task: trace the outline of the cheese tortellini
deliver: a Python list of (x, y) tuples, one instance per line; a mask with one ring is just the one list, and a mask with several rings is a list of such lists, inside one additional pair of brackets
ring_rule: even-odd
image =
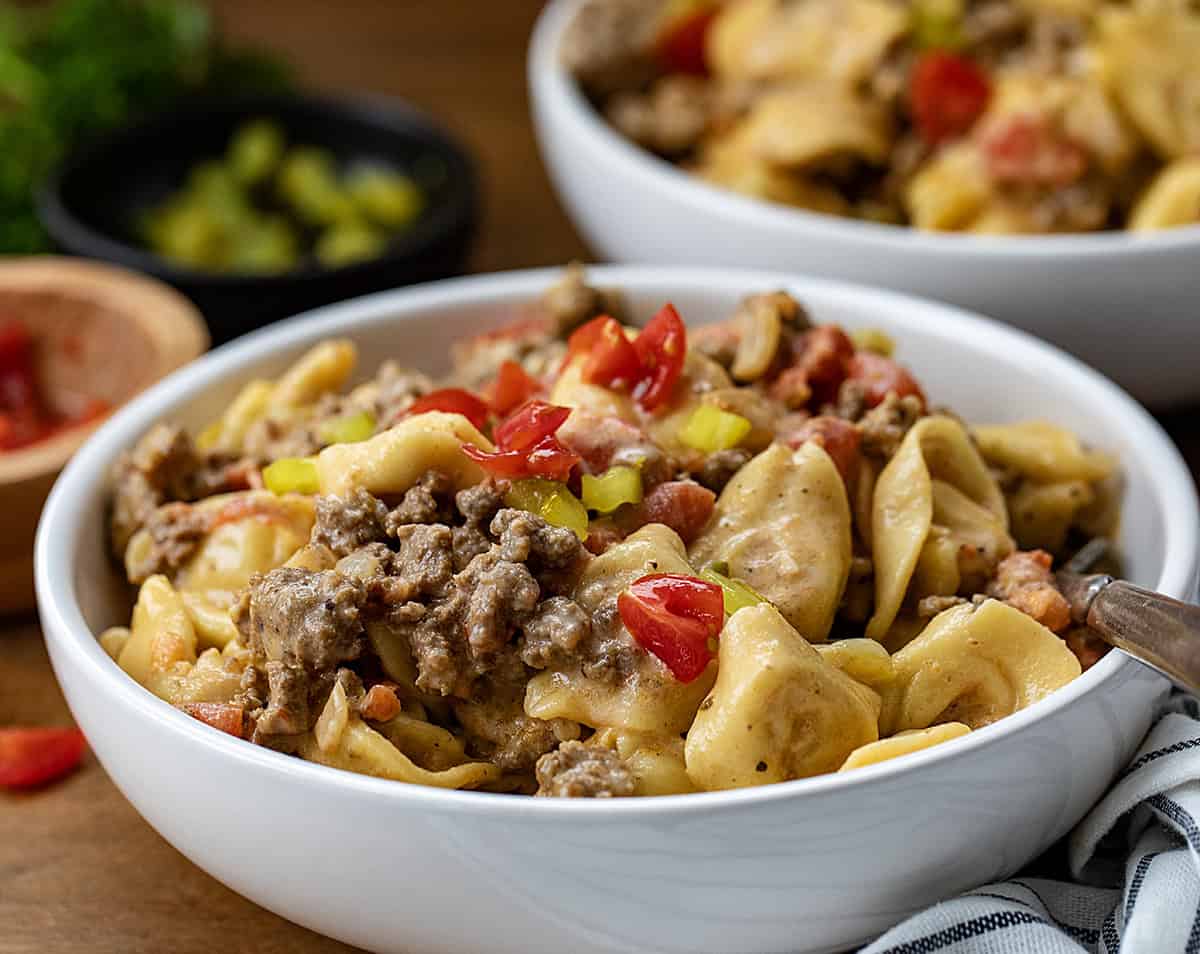
[[(779, 289), (747, 297), (727, 321), (691, 334), (674, 308), (662, 308), (643, 330), (608, 317), (616, 293), (589, 288), (574, 269), (533, 314), (454, 349), (455, 371), (440, 383), (386, 361), (374, 377), (352, 383), (355, 346), (338, 340), (314, 346), (274, 379), (252, 379), (195, 439), (180, 427), (159, 424), (115, 466), (110, 551), (138, 592), (130, 621), (99, 636), (114, 664), (165, 702), (229, 735), (322, 765), (404, 783), (546, 797), (675, 796), (799, 780), (880, 763), (963, 737), (1047, 696), (1099, 657), (1055, 582), (1054, 564), (1114, 530), (1120, 478), (1114, 459), (1049, 421), (968, 426), (932, 405), (886, 335), (813, 324), (798, 301)], [(806, 21), (814, 7), (753, 0), (738, 13), (825, 29), (829, 50), (771, 48), (769, 61), (797, 81), (827, 51), (853, 74), (895, 40), (894, 4), (870, 0), (826, 8), (836, 22)], [(823, 163), (854, 138), (805, 157), (807, 129), (761, 129), (771, 162)], [(815, 87), (787, 91), (800, 104)], [(813, 101), (806, 122), (826, 115)]]

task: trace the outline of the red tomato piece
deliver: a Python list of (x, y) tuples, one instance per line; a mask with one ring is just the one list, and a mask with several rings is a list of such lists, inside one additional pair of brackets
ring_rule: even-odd
[(1042, 117), (1018, 115), (997, 124), (990, 124), (983, 138), (982, 149), (990, 177), (997, 182), (1058, 187), (1067, 186), (1081, 178), (1087, 170), (1088, 157), (1084, 148), (1055, 132)]
[(499, 449), (519, 451), (530, 449), (555, 433), (571, 413), (571, 408), (554, 405), (537, 399), (528, 402), (494, 429), (494, 441)]
[(909, 92), (912, 114), (920, 136), (928, 145), (937, 145), (965, 134), (986, 109), (991, 95), (991, 83), (986, 73), (971, 60), (940, 50), (933, 50), (923, 55), (912, 70)]
[(804, 421), (797, 430), (786, 438), (786, 442), (790, 447), (797, 448), (809, 441), (815, 442), (828, 453), (846, 483), (856, 474), (861, 436), (859, 431), (852, 423), (841, 418), (830, 416), (817, 416)]
[(803, 334), (795, 345), (792, 365), (784, 370), (770, 386), (770, 395), (793, 408), (809, 405), (817, 407), (836, 400), (839, 388), (846, 377), (848, 363), (855, 353), (854, 344), (841, 328), (835, 325), (821, 325)]
[(478, 463), (492, 476), (503, 479), (519, 479), (527, 477), (541, 477), (552, 480), (566, 481), (572, 469), (580, 460), (579, 456), (568, 450), (553, 437), (546, 437), (531, 449), (487, 452), (469, 444), (462, 445), (463, 452)]
[(447, 388), (433, 391), (417, 399), (405, 412), (406, 417), (432, 411), (460, 414), (479, 430), (484, 430), (490, 414), (490, 410), (487, 404), (471, 392), (457, 388)]
[(925, 396), (917, 381), (908, 370), (891, 359), (866, 351), (854, 355), (849, 363), (849, 378), (863, 385), (868, 406), (874, 407), (881, 403), (889, 393), (895, 393), (898, 397), (915, 396), (925, 403)]
[(40, 786), (66, 775), (78, 765), (87, 746), (82, 732), (75, 728), (45, 728), (11, 727), (0, 729), (0, 787), (25, 788)]
[(506, 360), (501, 364), (491, 390), (489, 400), (492, 410), (499, 416), (508, 415), (541, 391), (541, 384), (532, 377), (516, 361)]
[(670, 398), (682, 373), (687, 350), (686, 327), (674, 306), (667, 303), (640, 333), (634, 343), (635, 352), (644, 370), (634, 389), (633, 395), (644, 410), (653, 411)]
[(701, 8), (690, 12), (669, 22), (659, 35), (656, 51), (657, 58), (664, 71), (671, 73), (683, 73), (703, 76), (709, 73), (706, 52), (707, 34), (717, 14), (716, 6), (706, 5)]
[(245, 725), (243, 709), (238, 706), (222, 703), (187, 703), (180, 706), (183, 712), (216, 729), (238, 738), (243, 738)]
[(579, 327), (568, 339), (568, 360), (578, 355), (585, 355), (581, 375), (586, 382), (609, 388), (626, 390), (632, 388), (643, 372), (638, 354), (619, 322), (608, 316), (599, 316)]
[(676, 531), (685, 543), (689, 543), (700, 533), (711, 517), (715, 506), (716, 495), (710, 490), (690, 480), (662, 482), (647, 494), (636, 512), (639, 526), (649, 523), (661, 523)]
[(661, 660), (679, 681), (688, 683), (700, 676), (714, 657), (708, 642), (718, 635), (723, 624), (724, 602), (721, 588), (715, 584), (689, 576), (673, 574), (651, 574), (636, 581), (618, 597), (618, 610), (624, 624), (638, 643)]

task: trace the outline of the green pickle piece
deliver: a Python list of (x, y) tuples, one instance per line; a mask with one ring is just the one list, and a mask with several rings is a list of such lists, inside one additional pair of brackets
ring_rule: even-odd
[(752, 428), (751, 422), (743, 416), (724, 410), (713, 405), (703, 404), (696, 408), (684, 424), (679, 433), (679, 439), (685, 444), (703, 452), (710, 453), (735, 447), (749, 434)]
[(360, 212), (369, 219), (389, 229), (400, 229), (409, 225), (418, 218), (424, 206), (424, 198), (421, 191), (413, 179), (401, 173), (392, 170), (376, 168), (367, 168), (355, 171), (347, 177), (346, 186), (347, 192)]
[(314, 458), (282, 458), (273, 462), (263, 469), (262, 474), (265, 487), (277, 496), (288, 493), (309, 494), (317, 494), (320, 489), (318, 474)]
[(767, 601), (745, 582), (727, 576), (727, 566), (716, 562), (700, 572), (700, 578), (720, 586), (723, 592), (725, 613), (731, 616), (740, 609)]
[(506, 506), (536, 514), (550, 524), (572, 530), (582, 541), (588, 536), (588, 513), (582, 502), (572, 494), (565, 484), (542, 478), (530, 478), (513, 482), (505, 496)]
[(271, 120), (259, 119), (244, 124), (237, 129), (229, 145), (227, 160), (234, 179), (244, 186), (251, 186), (261, 184), (274, 174), (282, 159), (286, 148), (285, 136), (281, 127)]
[(317, 260), (326, 267), (340, 267), (379, 257), (386, 248), (387, 238), (385, 234), (364, 223), (341, 223), (333, 226), (325, 230), (318, 239), (314, 251)]
[(627, 503), (635, 504), (641, 502), (643, 495), (643, 486), (641, 474), (635, 467), (622, 465), (611, 467), (601, 475), (595, 476), (586, 473), (582, 478), (582, 502), (586, 508), (604, 514), (610, 513)]
[(370, 411), (364, 410), (324, 421), (320, 427), (318, 436), (324, 444), (356, 443), (366, 440), (375, 434), (376, 418)]

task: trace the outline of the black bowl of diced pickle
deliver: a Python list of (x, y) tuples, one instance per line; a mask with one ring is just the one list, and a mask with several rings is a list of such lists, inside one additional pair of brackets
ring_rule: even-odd
[(65, 252), (115, 262), (165, 279), (193, 299), (203, 312), (217, 342), (311, 307), (382, 289), (454, 275), (463, 269), (476, 223), (478, 200), (474, 165), (463, 149), (419, 112), (397, 101), (374, 97), (339, 98), (289, 95), (187, 104), (90, 145), (68, 160), (39, 196), (39, 212), (51, 237)]

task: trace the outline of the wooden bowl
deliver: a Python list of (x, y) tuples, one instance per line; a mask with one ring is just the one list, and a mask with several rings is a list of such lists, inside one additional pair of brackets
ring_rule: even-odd
[[(160, 282), (120, 268), (79, 259), (49, 256), (0, 260), (0, 318), (21, 320), (35, 338), (39, 381), (43, 398), (52, 409), (69, 414), (98, 398), (113, 410), (158, 379), (203, 353), (210, 341), (200, 314), (186, 298)], [(25, 610), (34, 606), (32, 555), (35, 532), (42, 505), (57, 475), (74, 452), (102, 422), (102, 418), (63, 431), (26, 448), (0, 454), (0, 614)]]

